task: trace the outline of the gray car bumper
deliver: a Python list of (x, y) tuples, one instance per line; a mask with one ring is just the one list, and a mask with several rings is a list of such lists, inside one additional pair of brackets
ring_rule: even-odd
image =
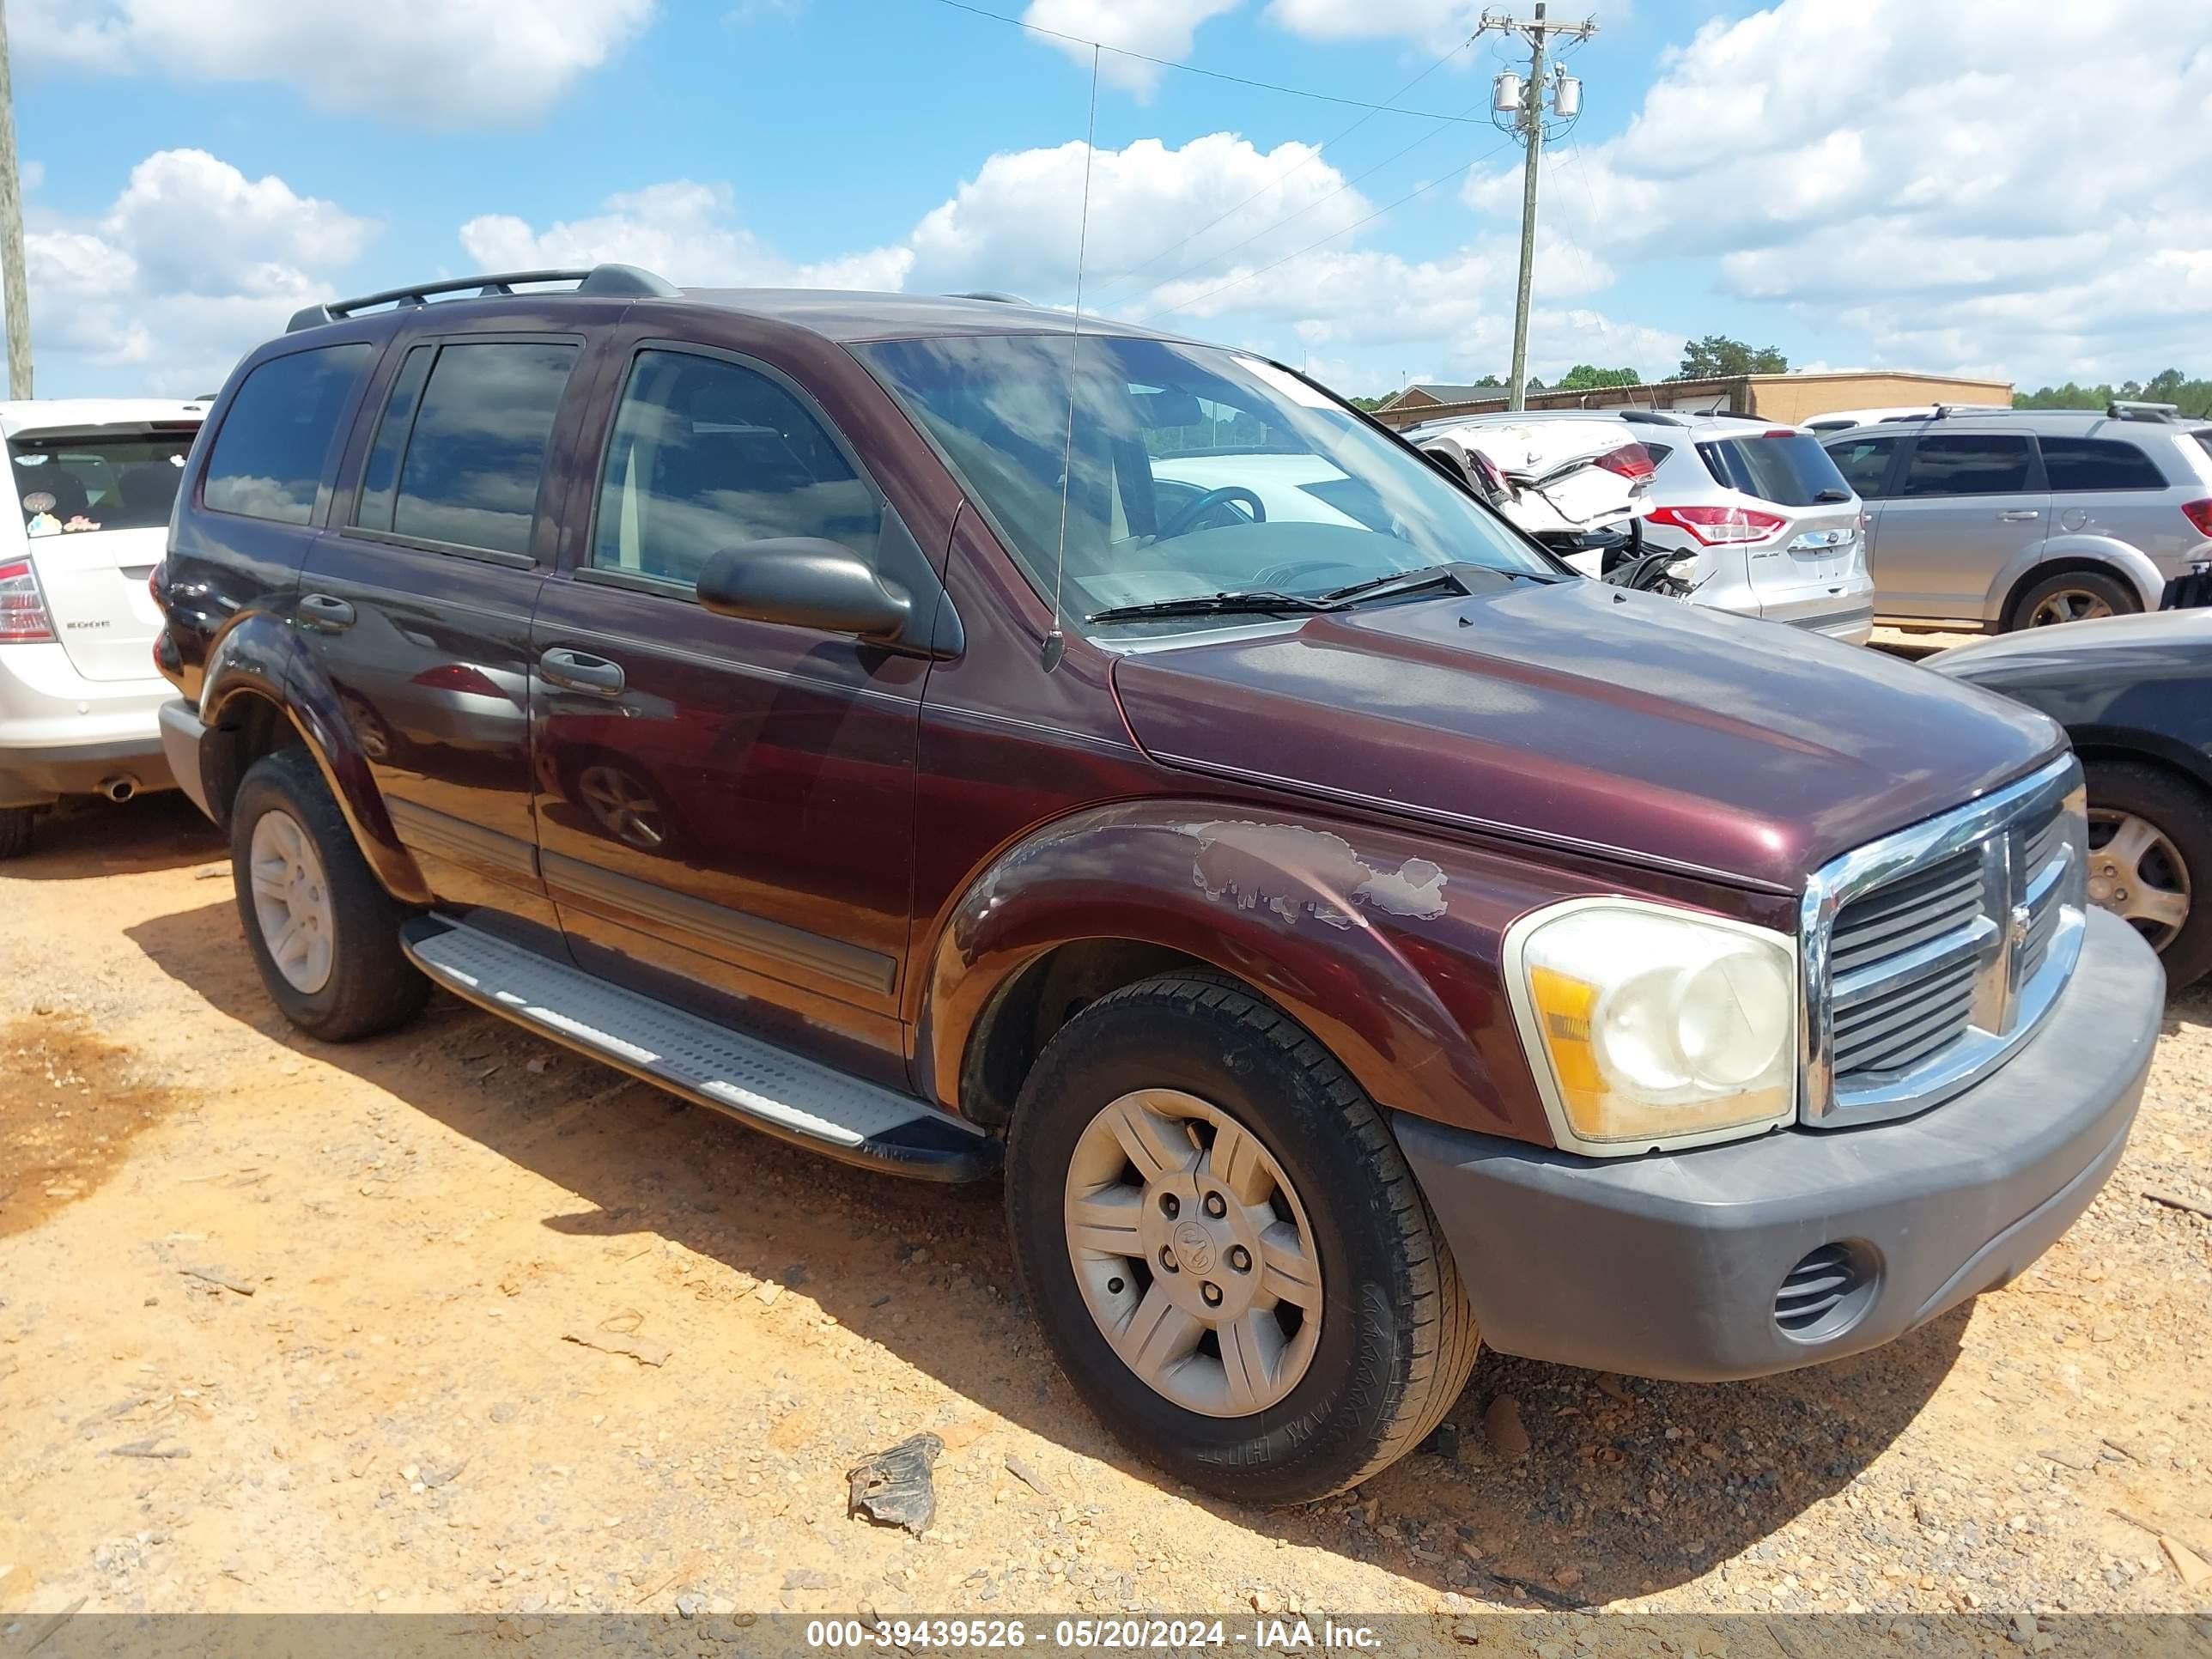
[(167, 789), (172, 781), (162, 748), (144, 738), (0, 751), (0, 807), (47, 805), (64, 796), (97, 794), (113, 781), (127, 779), (134, 793)]
[[(1620, 1161), (1592, 1160), (1398, 1115), (1397, 1136), (1452, 1249), (1486, 1343), (1501, 1351), (1548, 1361), (1670, 1379), (1712, 1381), (1758, 1376), (1842, 1357), (1882, 1344), (2019, 1274), (2057, 1239), (2094, 1198), (2121, 1157), (2162, 1018), (2164, 976), (2154, 956), (2126, 923), (2093, 910), (2078, 967), (2041, 1029), (2005, 1065), (1972, 1088), (1918, 1117), (1852, 1129), (1783, 1131), (1753, 1140)], [(1794, 1266), (1826, 1245), (1842, 1245), (1863, 1278), (1836, 1316), (1798, 1336), (1776, 1319), (1777, 1296)]]
[(211, 819), (216, 817), (210, 807), (201, 762), (201, 747), (206, 731), (191, 703), (179, 697), (161, 705), (157, 714), (163, 750), (178, 787)]

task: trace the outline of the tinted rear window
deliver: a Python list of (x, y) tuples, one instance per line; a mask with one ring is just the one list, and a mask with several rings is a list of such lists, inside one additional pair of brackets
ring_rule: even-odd
[(1830, 444), (1826, 451), (1848, 484), (1863, 499), (1879, 499), (1883, 493), (1885, 482), (1899, 439), (1895, 435), (1837, 441)]
[(547, 449), (577, 346), (560, 343), (486, 342), (446, 345), (429, 374), (405, 448), (391, 529), (398, 535), (459, 546), (526, 556)]
[(37, 536), (156, 527), (167, 525), (196, 427), (179, 422), (175, 429), (131, 434), (107, 431), (74, 435), (41, 434), (12, 441), (8, 447), (27, 535)]
[(2120, 489), (2162, 489), (2167, 483), (2154, 462), (2138, 446), (2124, 441), (2045, 436), (2039, 439), (2050, 489), (2054, 491), (2081, 491)]
[(253, 368), (234, 394), (215, 438), (202, 490), (204, 506), (216, 511), (292, 524), (308, 523), (341, 416), (374, 349), (365, 343), (313, 349), (271, 359)]
[(1840, 502), (1849, 498), (1851, 489), (1817, 440), (1808, 434), (1793, 433), (1787, 435), (1730, 438), (1699, 443), (1697, 448), (1717, 481), (1741, 492), (1777, 504), (1802, 507), (1820, 501)]
[(2025, 436), (1959, 434), (1921, 435), (1917, 441), (1899, 494), (1905, 496), (2017, 494), (2028, 490), (2033, 459), (2030, 439)]

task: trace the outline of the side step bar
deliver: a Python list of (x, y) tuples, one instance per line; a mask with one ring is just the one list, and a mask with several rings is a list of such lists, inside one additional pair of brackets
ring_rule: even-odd
[(587, 1055), (781, 1138), (849, 1163), (920, 1179), (951, 1182), (987, 1176), (1000, 1164), (1000, 1143), (959, 1120), (908, 1096), (872, 1084), (610, 982), (471, 926), (434, 915), (416, 919), (402, 927), (402, 945), (416, 966), (453, 994)]

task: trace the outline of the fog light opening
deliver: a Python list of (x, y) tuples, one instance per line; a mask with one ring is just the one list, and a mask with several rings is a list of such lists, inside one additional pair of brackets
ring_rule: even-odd
[(1807, 1254), (1784, 1278), (1774, 1298), (1774, 1322), (1784, 1336), (1801, 1343), (1827, 1341), (1846, 1332), (1861, 1319), (1875, 1297), (1880, 1279), (1880, 1261), (1870, 1247), (1861, 1241), (1838, 1241), (1823, 1245)]

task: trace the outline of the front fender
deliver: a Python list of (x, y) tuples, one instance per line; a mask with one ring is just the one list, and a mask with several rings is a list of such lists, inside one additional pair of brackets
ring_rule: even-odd
[(2146, 611), (2157, 609), (2167, 579), (2148, 556), (2130, 544), (2106, 536), (2084, 533), (2060, 533), (2014, 556), (1997, 572), (1984, 599), (1984, 621), (1993, 627), (2002, 623), (2008, 601), (2023, 580), (2033, 580), (2041, 568), (2065, 562), (2093, 562), (2107, 567), (2137, 592)]
[(251, 612), (235, 620), (217, 639), (208, 654), (200, 690), (199, 718), (210, 731), (235, 724), (240, 699), (258, 696), (283, 710), (319, 767), (370, 867), (384, 887), (403, 903), (428, 904), (432, 896), (427, 883), (393, 830), (371, 769), (345, 717), (338, 698), (296, 629), (269, 612)]
[[(999, 991), (1058, 945), (1120, 940), (1173, 950), (1237, 976), (1273, 1000), (1331, 1050), (1378, 1104), (1480, 1131), (1546, 1142), (1550, 1133), (1501, 988), (1500, 946), (1505, 927), (1533, 906), (1584, 893), (1643, 889), (1640, 882), (1565, 870), (1389, 827), (1199, 800), (1164, 799), (1089, 809), (1050, 824), (998, 854), (939, 917), (930, 939), (917, 1031), (916, 1076), (943, 1103), (957, 1106), (968, 1048)], [(1663, 876), (1649, 890), (1653, 896), (1680, 896)]]

